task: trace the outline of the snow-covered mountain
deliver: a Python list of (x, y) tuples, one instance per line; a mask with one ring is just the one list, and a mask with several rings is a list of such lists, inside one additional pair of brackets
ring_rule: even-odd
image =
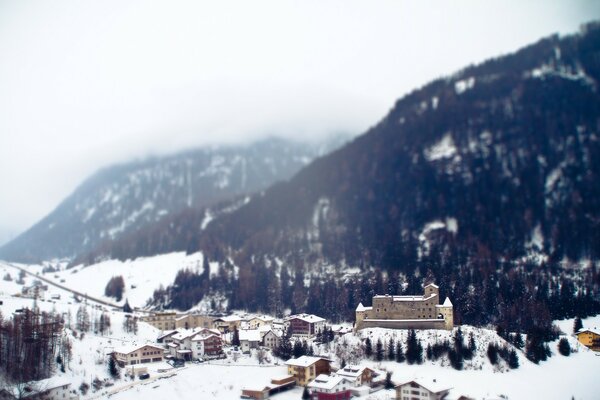
[(0, 248), (0, 258), (19, 261), (31, 261), (55, 258), (71, 258), (80, 253), (116, 239), (139, 228), (185, 209), (198, 209), (246, 193), (250, 193), (265, 188), (274, 182), (287, 179), (316, 157), (323, 155), (342, 143), (344, 136), (336, 136), (321, 142), (298, 142), (276, 138), (267, 139), (244, 146), (213, 146), (165, 157), (155, 158), (109, 167), (101, 170), (82, 184), (50, 214), (24, 233)]

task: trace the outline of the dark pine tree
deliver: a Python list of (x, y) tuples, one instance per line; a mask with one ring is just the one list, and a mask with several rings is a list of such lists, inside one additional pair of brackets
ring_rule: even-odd
[(395, 344), (393, 339), (391, 338), (390, 338), (388, 343), (387, 350), (387, 356), (388, 360), (392, 361), (395, 360), (396, 355), (395, 354)]
[(365, 341), (365, 354), (367, 358), (371, 358), (371, 357), (373, 353), (372, 344), (370, 338), (367, 337)]
[(559, 353), (564, 356), (570, 356), (571, 352), (571, 348), (569, 343), (567, 339), (562, 337), (559, 341), (558, 346)]
[(396, 344), (396, 362), (401, 363), (402, 363), (406, 360), (402, 345), (400, 341), (398, 340)]
[(574, 320), (573, 331), (573, 333), (576, 333), (583, 329), (583, 326), (581, 318), (578, 316), (576, 316)]
[(381, 340), (382, 339), (378, 339), (376, 345), (376, 360), (380, 362), (381, 361), (383, 360), (384, 356), (383, 344)]
[(237, 328), (238, 327), (234, 327), (231, 344), (234, 346), (240, 346), (239, 332)]

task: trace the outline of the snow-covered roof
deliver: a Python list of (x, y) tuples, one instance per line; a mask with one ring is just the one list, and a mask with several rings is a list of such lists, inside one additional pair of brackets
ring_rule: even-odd
[(264, 322), (271, 322), (275, 319), (272, 317), (264, 315), (260, 315), (262, 316), (254, 316), (248, 319), (250, 321), (256, 319), (260, 320)]
[(432, 298), (437, 296), (437, 294), (436, 293), (432, 293), (426, 297), (422, 295), (410, 295), (406, 296), (406, 295), (401, 296), (379, 295), (374, 296), (374, 298), (381, 298), (392, 297), (393, 302), (409, 302), (426, 301)]
[(241, 341), (260, 342), (261, 340), (261, 332), (258, 330), (240, 330), (239, 332), (238, 330), (239, 336), (239, 340)]
[(311, 314), (299, 314), (295, 315), (292, 315), (286, 318), (286, 322), (287, 321), (294, 319), (299, 319), (309, 323), (314, 323), (323, 322), (326, 320), (325, 319), (315, 315)]
[(231, 316), (227, 316), (219, 318), (221, 320), (225, 322), (233, 322), (242, 321), (243, 319), (242, 317), (235, 315), (229, 315)]
[(345, 380), (347, 379), (342, 376), (332, 376), (321, 374), (306, 386), (310, 388), (315, 389), (320, 389), (331, 390), (335, 388)]
[(15, 385), (7, 391), (12, 392), (14, 398), (20, 398), (37, 397), (38, 394), (46, 391), (64, 386), (71, 385), (71, 381), (64, 377), (55, 377), (57, 376), (46, 379), (37, 381), (32, 381), (28, 382), (23, 385), (24, 388), (29, 388), (32, 390), (30, 392), (24, 394), (19, 392), (19, 386)]
[(362, 302), (357, 306), (356, 311), (365, 311), (372, 310), (372, 307), (367, 307), (363, 306)]
[(409, 384), (413, 382), (433, 393), (438, 393), (450, 390), (452, 387), (442, 384), (435, 379), (415, 378), (404, 382), (396, 386), (403, 386)]
[(575, 333), (578, 335), (582, 333), (589, 332), (598, 335), (600, 335), (600, 330), (599, 330), (596, 328), (591, 328), (593, 329), (588, 328), (584, 328)]
[(438, 287), (437, 285), (433, 283), (430, 283), (424, 286), (426, 287), (423, 288), (426, 288), (430, 286), (432, 286), (438, 289), (439, 289), (439, 285)]
[(114, 352), (124, 354), (128, 354), (135, 351), (147, 346), (152, 347), (156, 349), (163, 350), (163, 348), (162, 348), (150, 343), (145, 343), (147, 344), (122, 346), (114, 349)]
[(298, 357), (300, 358), (287, 360), (286, 365), (303, 367), (307, 367), (313, 364), (322, 359), (326, 360), (327, 359), (321, 357), (305, 356)]
[(191, 340), (196, 342), (199, 341), (204, 341), (208, 339), (213, 337), (220, 338), (220, 335), (212, 334), (204, 336), (205, 335), (198, 335), (196, 336)]
[(352, 365), (349, 365), (341, 369), (336, 372), (338, 375), (355, 378), (359, 377), (364, 371), (368, 367)]
[(168, 331), (164, 331), (161, 335), (159, 335), (157, 339), (159, 340), (164, 338), (175, 334), (179, 332), (178, 330), (172, 330)]
[(453, 306), (453, 305), (448, 297), (447, 296), (443, 304), (444, 307), (449, 307)]

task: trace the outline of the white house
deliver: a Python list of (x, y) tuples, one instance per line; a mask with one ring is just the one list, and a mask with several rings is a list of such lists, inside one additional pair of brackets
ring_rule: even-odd
[(292, 336), (297, 337), (312, 337), (324, 329), (326, 320), (323, 318), (310, 314), (297, 314), (285, 318), (284, 323), (285, 329), (291, 330)]
[(427, 400), (440, 400), (446, 397), (451, 389), (451, 387), (441, 384), (434, 379), (427, 379), (416, 378), (400, 384), (396, 386), (396, 392), (397, 394), (396, 399), (403, 400), (410, 400), (415, 398)]
[(150, 344), (144, 344), (140, 345), (134, 345), (117, 348), (112, 352), (117, 362), (121, 367), (138, 364), (154, 362), (159, 362), (163, 360), (164, 350), (163, 348)]
[(252, 330), (241, 330), (237, 333), (239, 334), (240, 346), (242, 352), (249, 352), (251, 349), (259, 347), (262, 341), (261, 332), (256, 329)]
[[(313, 399), (324, 398), (338, 399), (343, 400), (351, 398), (351, 389), (352, 385), (344, 376), (331, 376), (322, 374), (317, 376), (314, 380), (307, 385)], [(321, 396), (318, 394), (329, 394), (329, 396)]]
[(374, 377), (378, 375), (371, 369), (365, 366), (347, 365), (347, 366), (337, 371), (335, 375), (341, 376), (352, 382), (353, 386), (358, 387), (364, 384), (371, 383)]

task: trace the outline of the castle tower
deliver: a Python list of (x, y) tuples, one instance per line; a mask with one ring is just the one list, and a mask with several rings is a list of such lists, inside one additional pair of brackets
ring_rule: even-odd
[(439, 296), (439, 287), (436, 285), (432, 283), (430, 283), (424, 287), (424, 297), (428, 297), (432, 294)]
[(450, 330), (454, 329), (453, 328), (453, 305), (448, 297), (447, 296), (443, 304), (437, 307), (438, 312), (443, 316), (445, 323), (445, 329)]

